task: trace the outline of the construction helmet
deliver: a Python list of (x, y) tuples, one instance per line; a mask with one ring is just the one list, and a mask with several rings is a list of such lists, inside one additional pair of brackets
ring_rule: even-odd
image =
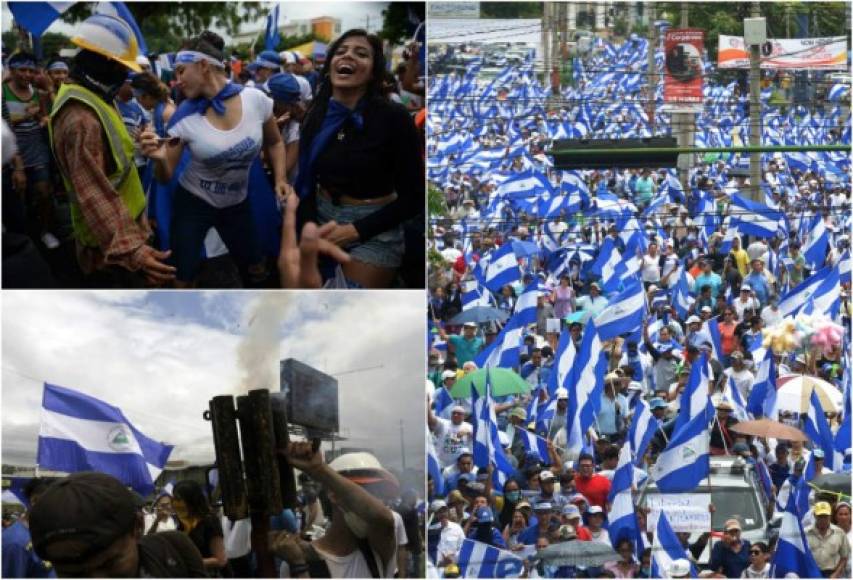
[(72, 43), (82, 49), (90, 51), (119, 62), (135, 72), (142, 72), (143, 68), (137, 63), (138, 47), (136, 36), (130, 26), (124, 21), (119, 18), (104, 14), (93, 14), (81, 23), (77, 28), (77, 32), (71, 39)]
[(383, 468), (381, 464), (375, 456), (366, 452), (355, 452), (344, 454), (334, 459), (328, 466), (348, 479), (360, 485), (369, 484), (380, 484), (386, 494), (395, 495), (399, 492), (399, 482), (395, 476)]

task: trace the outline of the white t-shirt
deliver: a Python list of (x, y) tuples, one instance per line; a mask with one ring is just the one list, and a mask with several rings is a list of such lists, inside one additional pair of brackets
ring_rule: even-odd
[(644, 282), (656, 283), (660, 281), (661, 272), (660, 274), (659, 255), (653, 257), (649, 255), (644, 255), (642, 259), (642, 278)]
[[(170, 517), (165, 521), (159, 523), (155, 532), (154, 533), (169, 531), (175, 531), (177, 527), (175, 520)], [(144, 516), (144, 530), (146, 534), (156, 520), (157, 516), (153, 513), (146, 513)]]
[(446, 557), (450, 557), (455, 561), (465, 539), (464, 531), (460, 525), (452, 521), (448, 521), (446, 526), (441, 531), (439, 543), (437, 549), (437, 559), (439, 562)]
[(251, 520), (248, 518), (237, 520), (232, 523), (230, 519), (223, 515), (221, 518), (221, 523), (223, 531), (225, 552), (228, 559), (234, 559), (247, 555), (251, 550)]
[(727, 377), (731, 377), (741, 396), (744, 401), (748, 400), (749, 395), (752, 389), (754, 382), (754, 375), (748, 370), (744, 368), (739, 371), (735, 371), (733, 367), (729, 367), (723, 372)]
[(245, 88), (239, 93), (242, 100), (242, 118), (236, 127), (228, 131), (217, 129), (202, 115), (191, 115), (182, 119), (168, 130), (169, 135), (180, 137), (191, 153), (191, 159), (180, 178), (180, 186), (217, 208), (233, 206), (243, 201), (247, 197), (249, 169), (260, 150), (263, 142), (263, 123), (272, 116), (273, 101), (257, 89)]
[[(372, 578), (373, 576), (362, 552), (357, 548), (352, 552), (345, 556), (336, 556), (321, 550), (315, 544), (314, 546), (317, 552), (323, 559), (328, 566), (331, 578)], [(384, 570), (380, 570), (380, 576), (384, 578), (392, 578), (397, 569), (396, 552), (395, 546), (395, 552), (385, 564)], [(381, 560), (374, 550), (373, 555), (379, 567)]]
[(473, 435), (473, 428), (471, 424), (464, 421), (458, 425), (453, 424), (449, 419), (437, 418), (438, 423), (434, 432), (437, 442), (437, 448), (438, 458), (441, 465), (449, 465), (454, 463), (460, 451), (464, 447), (471, 448), (471, 439)]

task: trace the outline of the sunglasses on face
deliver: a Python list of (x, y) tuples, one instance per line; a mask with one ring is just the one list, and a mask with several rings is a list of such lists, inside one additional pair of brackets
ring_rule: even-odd
[(762, 555), (760, 554), (764, 553), (758, 550), (751, 550), (750, 553), (752, 555)]

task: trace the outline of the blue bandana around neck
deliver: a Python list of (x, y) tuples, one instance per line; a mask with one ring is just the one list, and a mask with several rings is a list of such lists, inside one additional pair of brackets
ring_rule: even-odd
[(244, 87), (238, 83), (228, 82), (213, 98), (209, 99), (202, 96), (182, 101), (170, 120), (167, 129), (172, 127), (182, 119), (195, 114), (204, 115), (208, 108), (212, 107), (217, 114), (221, 116), (225, 114), (226, 110), (224, 101), (233, 96), (240, 93)]
[(364, 99), (360, 100), (355, 109), (350, 109), (334, 99), (330, 99), (327, 110), (319, 131), (312, 140), (310, 148), (300, 148), (298, 176), (295, 189), (300, 199), (304, 199), (314, 192), (316, 182), (313, 167), (319, 155), (323, 150), (331, 138), (347, 120), (352, 119), (353, 123), (360, 131), (363, 127), (363, 113)]

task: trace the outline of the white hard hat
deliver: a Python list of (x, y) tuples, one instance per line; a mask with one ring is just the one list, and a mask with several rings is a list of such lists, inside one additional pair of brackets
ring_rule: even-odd
[(117, 17), (105, 14), (93, 14), (77, 26), (75, 34), (69, 41), (79, 48), (91, 51), (118, 62), (136, 72), (143, 72), (137, 61), (138, 51), (137, 39), (133, 31), (125, 21)]
[(385, 469), (373, 454), (366, 452), (354, 452), (341, 455), (329, 463), (329, 467), (353, 482), (360, 484), (367, 484), (384, 483), (393, 486), (393, 490), (389, 490), (390, 495), (396, 495), (399, 490), (399, 483), (396, 477)]

